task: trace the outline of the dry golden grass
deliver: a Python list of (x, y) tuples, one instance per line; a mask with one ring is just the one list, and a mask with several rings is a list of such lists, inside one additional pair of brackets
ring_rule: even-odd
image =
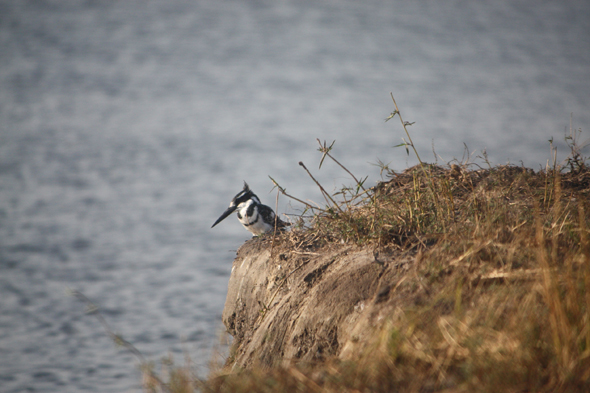
[[(590, 386), (590, 171), (576, 141), (580, 131), (572, 130), (566, 139), (572, 151), (562, 171), (556, 163), (540, 172), (513, 166), (500, 166), (474, 170), (466, 164), (443, 167), (423, 163), (413, 145), (407, 126), (394, 100), (395, 110), (387, 120), (398, 116), (408, 140), (401, 146), (413, 150), (420, 164), (401, 173), (396, 173), (382, 166), (390, 179), (370, 189), (353, 176), (356, 185), (329, 195), (301, 162), (300, 164), (318, 185), (326, 200), (326, 207), (319, 208), (291, 196), (271, 178), (281, 193), (302, 203), (312, 215), (310, 220), (300, 219), (291, 231), (267, 237), (271, 252), (297, 251), (321, 253), (323, 249), (345, 244), (372, 249), (377, 263), (380, 253), (409, 255), (412, 263), (405, 263), (393, 289), (396, 307), (375, 329), (369, 341), (359, 343), (354, 360), (330, 359), (320, 363), (293, 363), (288, 367), (265, 368), (257, 367), (230, 373), (220, 369), (203, 382), (193, 377), (189, 366), (171, 366), (170, 377), (146, 387), (147, 391), (194, 392), (589, 392)], [(320, 144), (321, 164), (327, 156), (346, 170), (330, 153), (333, 145)]]
[(390, 173), (391, 180), (341, 203), (340, 209), (327, 209), (316, 214), (310, 226), (275, 236), (271, 244), (276, 250), (295, 249), (319, 252), (334, 243), (355, 243), (360, 247), (372, 247), (376, 253), (393, 249), (411, 251), (415, 257), (395, 288), (400, 297), (399, 306), (375, 331), (372, 341), (362, 344), (354, 361), (333, 360), (317, 364), (294, 364), (289, 367), (269, 369), (256, 368), (212, 377), (206, 381), (196, 381), (186, 369), (179, 367), (171, 375), (169, 389), (174, 392), (208, 391), (217, 392), (427, 392), (432, 391), (467, 392), (521, 392), (590, 391), (590, 205), (590, 169), (583, 165), (565, 174), (553, 169), (539, 172), (511, 166), (472, 171), (456, 166), (447, 169), (427, 165), (408, 169), (401, 174)]

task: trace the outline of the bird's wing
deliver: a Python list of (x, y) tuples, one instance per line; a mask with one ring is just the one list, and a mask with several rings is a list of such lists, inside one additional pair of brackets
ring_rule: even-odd
[[(274, 226), (275, 218), (275, 214), (271, 207), (262, 204), (258, 206), (259, 213), (262, 217), (265, 222), (269, 223)], [(289, 223), (284, 223), (281, 219), (277, 217), (277, 228), (281, 228), (290, 225)]]

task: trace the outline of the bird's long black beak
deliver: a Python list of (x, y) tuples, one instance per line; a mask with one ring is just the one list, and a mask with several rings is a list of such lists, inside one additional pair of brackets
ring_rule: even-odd
[(237, 206), (230, 206), (216, 221), (212, 226), (211, 228), (213, 228), (215, 226), (236, 210)]

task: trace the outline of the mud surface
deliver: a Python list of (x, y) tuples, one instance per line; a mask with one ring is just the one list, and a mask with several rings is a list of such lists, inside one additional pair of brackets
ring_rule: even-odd
[(371, 251), (350, 246), (333, 246), (320, 252), (282, 252), (275, 250), (271, 259), (271, 248), (263, 240), (254, 239), (245, 243), (239, 250), (233, 265), (223, 317), (223, 322), (234, 339), (234, 345), (227, 366), (234, 369), (248, 367), (254, 364), (261, 366), (273, 366), (294, 361), (319, 361), (331, 357), (346, 358), (356, 346), (372, 334), (380, 316), (391, 311), (392, 304), (389, 300), (399, 279), (400, 270), (408, 270), (408, 263), (416, 258), (399, 255), (379, 255), (378, 262)]

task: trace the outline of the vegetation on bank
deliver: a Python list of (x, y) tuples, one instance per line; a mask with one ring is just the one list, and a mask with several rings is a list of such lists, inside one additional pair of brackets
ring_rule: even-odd
[[(316, 252), (345, 243), (372, 249), (377, 264), (381, 254), (395, 249), (411, 256), (410, 261), (399, 268), (399, 278), (388, 290), (401, 294), (399, 307), (375, 329), (371, 340), (360, 344), (355, 360), (332, 359), (319, 363), (293, 363), (287, 367), (246, 369), (236, 372), (214, 371), (207, 380), (198, 380), (188, 365), (168, 365), (165, 373), (157, 374), (152, 367), (144, 367), (145, 391), (194, 392), (473, 392), (549, 392), (590, 391), (590, 168), (580, 152), (577, 140), (579, 132), (574, 130), (567, 138), (572, 154), (559, 166), (555, 159), (543, 170), (538, 171), (516, 166), (489, 166), (485, 169), (467, 162), (438, 166), (424, 163), (415, 151), (419, 164), (400, 173), (381, 166), (387, 180), (370, 189), (353, 176), (355, 184), (330, 195), (317, 183), (326, 198), (326, 207), (319, 208), (301, 201), (307, 208), (291, 231), (269, 235), (269, 246), (278, 252), (291, 246)], [(407, 136), (406, 149), (414, 148), (404, 120), (397, 107), (390, 118), (399, 117)], [(335, 160), (331, 153), (332, 146), (320, 143), (321, 157)], [(276, 181), (279, 192), (291, 197)]]
[(395, 312), (380, 326), (376, 326), (373, 340), (365, 344), (355, 361), (334, 360), (318, 364), (293, 363), (291, 367), (243, 370), (237, 373), (221, 374), (195, 384), (182, 367), (176, 368), (170, 381), (179, 386), (174, 392), (206, 391), (219, 392), (341, 392), (506, 391), (523, 392), (590, 391), (590, 168), (583, 164), (567, 172), (551, 169), (538, 172), (511, 166), (503, 166), (471, 171), (459, 166), (444, 168), (429, 165), (414, 167), (400, 174), (390, 173), (392, 179), (367, 192), (364, 202), (337, 213), (329, 211), (316, 215), (310, 228), (283, 234), (275, 239), (277, 249), (295, 244), (317, 251), (343, 240), (374, 248), (377, 263), (380, 252), (389, 247), (415, 253), (414, 262), (400, 271), (400, 278), (393, 289), (406, 295)]

